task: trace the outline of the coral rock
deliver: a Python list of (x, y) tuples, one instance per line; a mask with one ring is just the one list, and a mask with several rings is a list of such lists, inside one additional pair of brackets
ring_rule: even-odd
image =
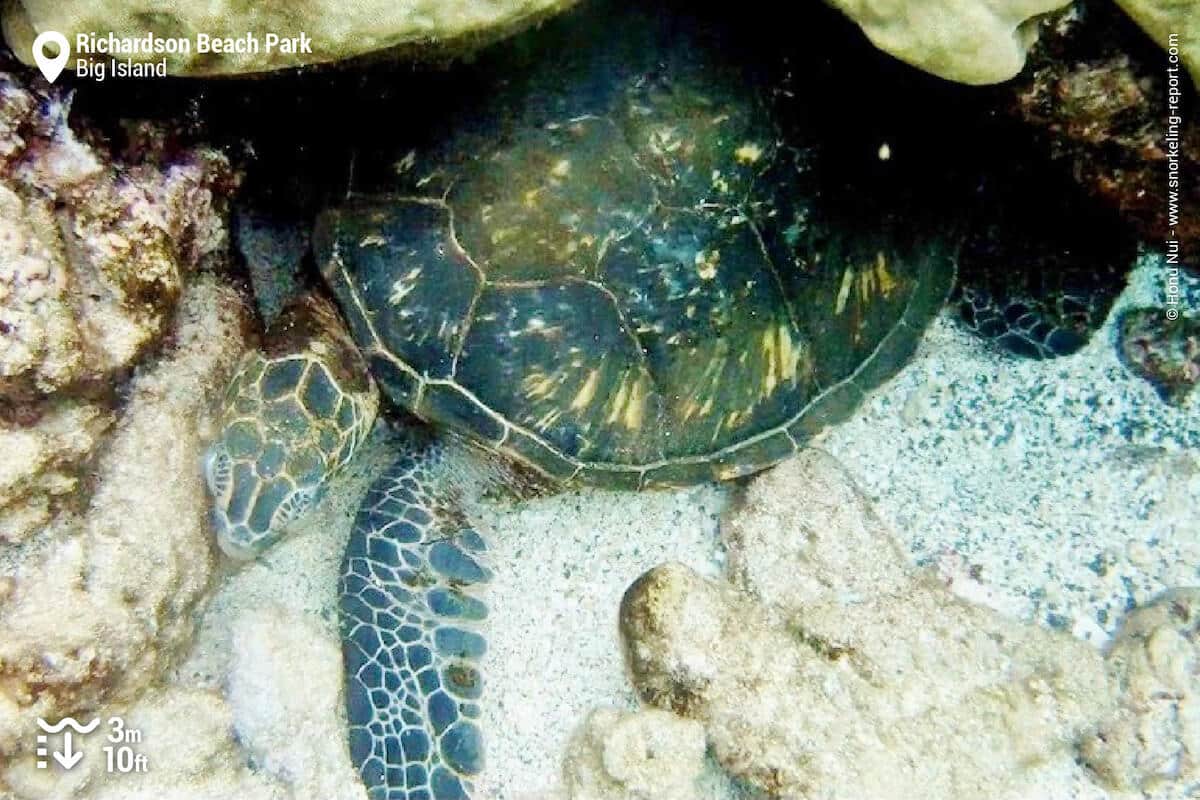
[(1200, 379), (1200, 319), (1181, 316), (1173, 320), (1168, 319), (1164, 308), (1142, 308), (1124, 312), (1118, 323), (1118, 351), (1126, 364), (1132, 371), (1151, 383), (1165, 401), (1182, 404)]
[[(1180, 245), (1186, 265), (1200, 258), (1200, 215), (1183, 213), (1172, 225), (1165, 200), (1168, 155), (1165, 75), (1162, 60), (1144, 55), (1140, 31), (1105, 3), (1078, 3), (1048, 28), (1031, 55), (1027, 75), (1014, 85), (1013, 113), (1029, 124), (1038, 142), (1054, 160), (1061, 161), (1081, 187), (1121, 212), (1143, 238), (1159, 245), (1172, 230)], [(1176, 128), (1181, 175), (1195, 175), (1200, 169), (1200, 123), (1186, 98)], [(1200, 206), (1200, 184), (1184, 179), (1180, 186), (1180, 209)], [(1187, 2), (1178, 5), (1180, 11), (1198, 18), (1194, 4)]]
[(1121, 790), (1149, 791), (1170, 780), (1185, 785), (1194, 785), (1200, 778), (1200, 588), (1170, 591), (1149, 605), (1134, 610), (1126, 619), (1108, 655), (1110, 670), (1121, 688), (1119, 713), (1109, 724), (1082, 744), (1081, 751), (1086, 762), (1104, 779)]
[(934, 2), (905, 0), (832, 0), (832, 4), (858, 23), (877, 47), (906, 62), (943, 78), (969, 84), (991, 84), (1010, 79), (1022, 69), (1027, 52), (1037, 38), (1038, 16), (1065, 6), (1070, 0), (941, 0)]
[(53, 718), (98, 707), (103, 702), (128, 703), (157, 678), (191, 639), (191, 613), (208, 587), (214, 556), (206, 519), (207, 501), (198, 466), (209, 410), (245, 347), (246, 310), (235, 292), (207, 279), (196, 282), (185, 295), (172, 336), (175, 346), (163, 360), (131, 382), (127, 404), (94, 470), (95, 490), (81, 515), (62, 515), (39, 536), (38, 547), (16, 547), (6, 560), (5, 595), (0, 601), (0, 629), (8, 632), (0, 642), (0, 754), (30, 745), (35, 717)]
[[(351, 764), (344, 742), (345, 728), (333, 706), (313, 702), (313, 697), (338, 697), (344, 680), (341, 654), (334, 640), (305, 619), (292, 616), (276, 605), (244, 612), (232, 625), (233, 655), (229, 680), (229, 697), (238, 738), (249, 750), (263, 770), (290, 787), (296, 798), (322, 798), (326, 800), (356, 800), (365, 797), (363, 786)], [(331, 749), (329, 742), (340, 743)]]
[(704, 729), (699, 723), (654, 709), (636, 712), (623, 712), (610, 709), (598, 709), (592, 712), (570, 743), (564, 765), (564, 773), (569, 800), (700, 800), (696, 781), (702, 770), (705, 751)]
[(635, 684), (645, 701), (702, 722), (715, 757), (731, 774), (772, 797), (811, 800), (853, 796), (892, 800), (989, 796), (1021, 782), (1032, 766), (1071, 752), (1075, 742), (1109, 716), (1113, 696), (1100, 654), (1072, 637), (1015, 621), (955, 597), (941, 584), (905, 566), (894, 541), (837, 463), (817, 451), (807, 451), (753, 482), (742, 510), (729, 521), (733, 585), (710, 582), (678, 564), (658, 567), (636, 581), (622, 602), (621, 627)]
[(21, 402), (83, 382), (104, 384), (135, 364), (165, 331), (187, 274), (222, 257), (227, 243), (222, 215), (223, 197), (233, 183), (227, 159), (211, 150), (184, 151), (163, 164), (157, 151), (144, 152), (120, 162), (80, 140), (67, 124), (68, 104), (56, 91), (24, 88), (11, 76), (0, 73), (0, 230), (0, 401)]
[(18, 543), (49, 522), (61, 505), (73, 505), (81, 487), (82, 468), (113, 421), (115, 414), (100, 404), (80, 402), (62, 402), (43, 409), (41, 418), (31, 424), (0, 423), (0, 451), (5, 457), (0, 462), (0, 544)]
[[(1117, 4), (1132, 18), (1159, 44), (1169, 52), (1173, 47), (1181, 63), (1175, 65), (1188, 70), (1196, 84), (1200, 86), (1200, 14), (1194, 0), (1117, 0)], [(1172, 45), (1171, 34), (1176, 34), (1177, 40)]]

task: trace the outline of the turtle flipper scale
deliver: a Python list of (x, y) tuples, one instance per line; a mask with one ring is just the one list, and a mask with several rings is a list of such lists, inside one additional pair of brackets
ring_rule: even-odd
[(483, 687), (478, 665), (486, 646), (477, 628), (486, 615), (486, 607), (472, 592), (491, 579), (491, 573), (482, 563), (485, 545), (479, 534), (447, 514), (447, 494), (438, 475), (444, 459), (444, 449), (436, 444), (403, 455), (372, 486), (358, 512), (345, 555), (339, 593), (351, 758), (373, 800), (470, 800), (473, 778), (482, 768), (483, 748), (478, 701)]

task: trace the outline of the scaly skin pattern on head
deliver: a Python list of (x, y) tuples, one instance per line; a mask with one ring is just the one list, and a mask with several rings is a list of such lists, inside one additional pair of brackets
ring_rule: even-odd
[(235, 557), (254, 556), (275, 541), (290, 523), (304, 515), (321, 498), (331, 478), (350, 461), (371, 430), (378, 410), (379, 394), (357, 350), (345, 333), (335, 309), (327, 299), (306, 295), (289, 306), (267, 332), (265, 350), (248, 352), (227, 391), (219, 415), (219, 432), (205, 456), (205, 477), (213, 503), (209, 516), (223, 550)]

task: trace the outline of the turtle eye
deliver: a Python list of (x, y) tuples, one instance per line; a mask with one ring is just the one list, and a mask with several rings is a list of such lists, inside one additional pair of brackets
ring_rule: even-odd
[(232, 478), (232, 462), (227, 450), (223, 444), (217, 443), (210, 448), (205, 459), (204, 469), (206, 481), (210, 495), (215, 499), (225, 497), (230, 490)]

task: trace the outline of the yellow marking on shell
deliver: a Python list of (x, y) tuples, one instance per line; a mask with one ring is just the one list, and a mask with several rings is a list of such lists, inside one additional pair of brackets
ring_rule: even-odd
[(703, 280), (712, 280), (716, 275), (720, 259), (720, 250), (701, 250), (695, 254), (694, 261), (698, 276)]
[[(686, 421), (696, 417), (706, 417), (712, 412), (716, 398), (722, 387), (722, 378), (730, 357), (726, 351), (714, 353), (696, 381), (690, 387), (688, 400), (680, 408), (681, 417)], [(704, 398), (703, 402), (699, 402), (700, 397)]]
[(762, 347), (764, 362), (763, 395), (769, 395), (774, 392), (776, 385), (775, 365), (776, 361), (776, 337), (773, 330), (767, 328), (762, 335)]
[(557, 389), (558, 383), (553, 377), (540, 372), (527, 375), (522, 382), (522, 388), (527, 398), (534, 400), (540, 400), (548, 398), (554, 395)]
[(398, 175), (408, 171), (415, 165), (416, 157), (416, 150), (410, 150), (404, 157), (393, 165), (393, 169)]
[(627, 391), (627, 386), (625, 378), (623, 377), (619, 386), (617, 393), (610, 406), (610, 411), (606, 421), (609, 425), (617, 422), (625, 402)]
[(515, 227), (499, 227), (493, 229), (490, 238), (492, 244), (499, 244), (508, 239), (519, 232), (519, 229)]
[(716, 473), (716, 477), (718, 481), (728, 481), (740, 477), (744, 474), (745, 470), (743, 466), (735, 464), (726, 464), (717, 468)]
[(573, 410), (579, 411), (589, 407), (595, 396), (598, 385), (599, 385), (600, 373), (599, 369), (593, 369), (589, 373), (583, 384), (569, 407)]
[(730, 186), (728, 182), (719, 170), (713, 169), (711, 176), (711, 183), (714, 189), (721, 193), (728, 193), (730, 190)]
[(564, 158), (556, 162), (552, 167), (550, 171), (551, 175), (557, 178), (565, 178), (570, 174), (571, 164), (569, 160)]
[(888, 272), (887, 261), (883, 252), (879, 251), (876, 256), (875, 269), (875, 274), (879, 287), (880, 292), (885, 299), (890, 298), (891, 294), (899, 285), (897, 279)]
[(710, 440), (711, 443), (715, 443), (719, 437), (721, 432), (725, 425), (728, 417), (723, 417), (719, 419), (717, 424), (714, 429), (713, 434)]
[(646, 401), (646, 388), (642, 380), (638, 379), (631, 388), (629, 400), (623, 414), (623, 421), (626, 428), (630, 430), (639, 430), (643, 424)]
[(665, 154), (672, 153), (680, 148), (682, 142), (676, 135), (675, 128), (668, 126), (662, 126), (651, 131), (649, 136), (650, 142), (650, 146), (654, 151)]
[(765, 399), (781, 386), (787, 383), (795, 386), (800, 364), (803, 358), (803, 347), (793, 341), (789, 325), (784, 322), (763, 331), (761, 339), (763, 356), (763, 376), (760, 398)]
[(854, 270), (848, 266), (843, 274), (841, 284), (836, 297), (835, 306), (835, 314), (839, 315), (843, 313), (854, 282)]
[(622, 378), (618, 390), (609, 407), (609, 412), (605, 422), (609, 424), (620, 424), (629, 430), (639, 430), (644, 422), (646, 405), (649, 395), (644, 376), (627, 372)]
[(538, 203), (538, 195), (543, 191), (543, 187), (536, 187), (526, 191), (523, 196), (524, 205), (528, 208), (535, 208)]
[(562, 415), (561, 409), (550, 409), (539, 419), (534, 423), (534, 427), (543, 432), (544, 432), (554, 425)]
[(734, 155), (738, 163), (745, 164), (752, 164), (758, 161), (762, 157), (763, 151), (761, 147), (757, 144), (752, 142), (746, 142), (736, 149)]
[(879, 250), (873, 264), (866, 265), (859, 272), (850, 267), (845, 270), (835, 303), (835, 313), (840, 315), (844, 310), (847, 302), (854, 288), (857, 288), (857, 295), (861, 305), (866, 306), (877, 293), (887, 300), (900, 284), (899, 280), (889, 272), (885, 254)]
[(415, 289), (417, 279), (421, 274), (421, 268), (413, 268), (395, 281), (392, 285), (389, 297), (389, 303), (392, 305), (398, 305), (402, 303), (405, 297)]

